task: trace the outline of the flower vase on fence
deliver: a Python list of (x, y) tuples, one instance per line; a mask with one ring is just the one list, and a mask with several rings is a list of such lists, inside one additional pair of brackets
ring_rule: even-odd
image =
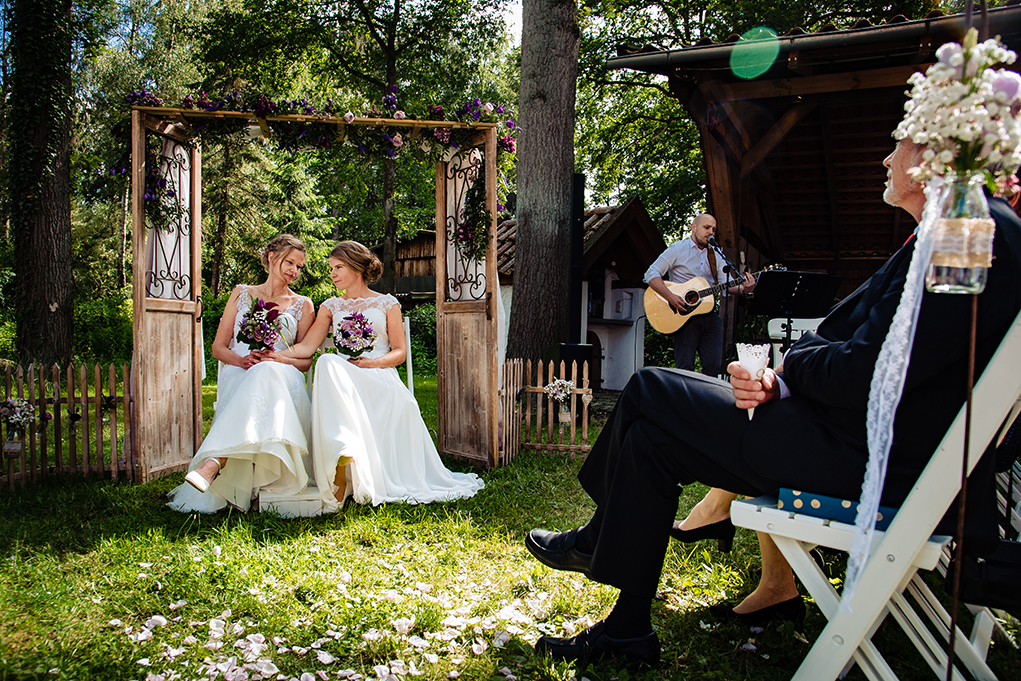
[(926, 276), (926, 289), (932, 292), (959, 294), (980, 294), (986, 285), (987, 268), (991, 266), (994, 231), (994, 223), (990, 216), (988, 203), (983, 190), (985, 175), (980, 172), (972, 174), (952, 174), (947, 176), (940, 198), (941, 215), (935, 226), (933, 250)]
[(560, 423), (570, 423), (571, 419), (570, 408), (568, 404), (562, 402), (559, 404), (558, 421)]

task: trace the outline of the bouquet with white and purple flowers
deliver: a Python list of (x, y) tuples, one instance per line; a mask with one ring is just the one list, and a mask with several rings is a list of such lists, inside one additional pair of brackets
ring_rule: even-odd
[(19, 432), (23, 430), (34, 421), (34, 410), (28, 401), (23, 398), (13, 397), (0, 403), (0, 418), (8, 429), (8, 434), (11, 435), (12, 429)]
[(281, 323), (276, 303), (268, 303), (261, 299), (255, 299), (250, 308), (242, 317), (236, 337), (238, 342), (247, 344), (250, 351), (270, 350), (274, 348), (277, 341), (281, 336)]
[(360, 356), (374, 347), (377, 335), (372, 326), (365, 316), (360, 313), (355, 312), (343, 318), (337, 325), (335, 334), (331, 334), (334, 346), (338, 352), (353, 358)]

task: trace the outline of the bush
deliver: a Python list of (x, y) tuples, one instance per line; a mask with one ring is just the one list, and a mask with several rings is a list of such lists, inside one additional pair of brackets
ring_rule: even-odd
[(410, 348), (414, 370), (418, 374), (424, 374), (435, 375), (437, 368), (436, 313), (436, 307), (434, 303), (428, 303), (413, 308), (406, 314), (410, 322), (411, 344)]
[(75, 304), (74, 317), (74, 357), (105, 364), (130, 362), (132, 358), (133, 342), (133, 304), (128, 289), (105, 297), (88, 299), (84, 296), (78, 296)]

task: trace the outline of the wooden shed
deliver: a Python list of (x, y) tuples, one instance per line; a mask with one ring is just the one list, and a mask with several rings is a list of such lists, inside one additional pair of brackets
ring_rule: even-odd
[[(671, 95), (678, 99), (698, 126), (708, 184), (708, 205), (718, 224), (718, 241), (731, 254), (746, 250), (750, 268), (777, 261), (797, 270), (826, 272), (844, 277), (840, 295), (850, 292), (877, 269), (904, 241), (915, 226), (908, 214), (885, 204), (882, 199), (887, 173), (881, 162), (895, 146), (891, 134), (903, 116), (907, 77), (934, 62), (937, 48), (946, 42), (960, 41), (966, 30), (964, 15), (933, 14), (917, 21), (898, 15), (882, 25), (861, 24), (843, 31), (827, 26), (812, 34), (798, 28), (778, 39), (779, 55), (764, 73), (747, 81), (735, 74), (730, 65), (739, 37), (735, 35), (722, 42), (705, 41), (668, 50), (621, 49), (608, 65), (667, 76)], [(1021, 46), (1021, 7), (1016, 5), (989, 10), (989, 33), (1016, 50)]]

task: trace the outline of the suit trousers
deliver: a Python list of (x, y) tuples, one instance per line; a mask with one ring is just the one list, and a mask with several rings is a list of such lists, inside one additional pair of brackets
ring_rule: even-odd
[(746, 495), (759, 495), (776, 489), (776, 482), (759, 476), (743, 465), (742, 448), (749, 421), (746, 411), (738, 409), (729, 383), (688, 371), (646, 367), (635, 374), (625, 388), (578, 476), (583, 487), (596, 504), (602, 521), (592, 560), (592, 579), (650, 599), (655, 594), (682, 485), (696, 481)]

